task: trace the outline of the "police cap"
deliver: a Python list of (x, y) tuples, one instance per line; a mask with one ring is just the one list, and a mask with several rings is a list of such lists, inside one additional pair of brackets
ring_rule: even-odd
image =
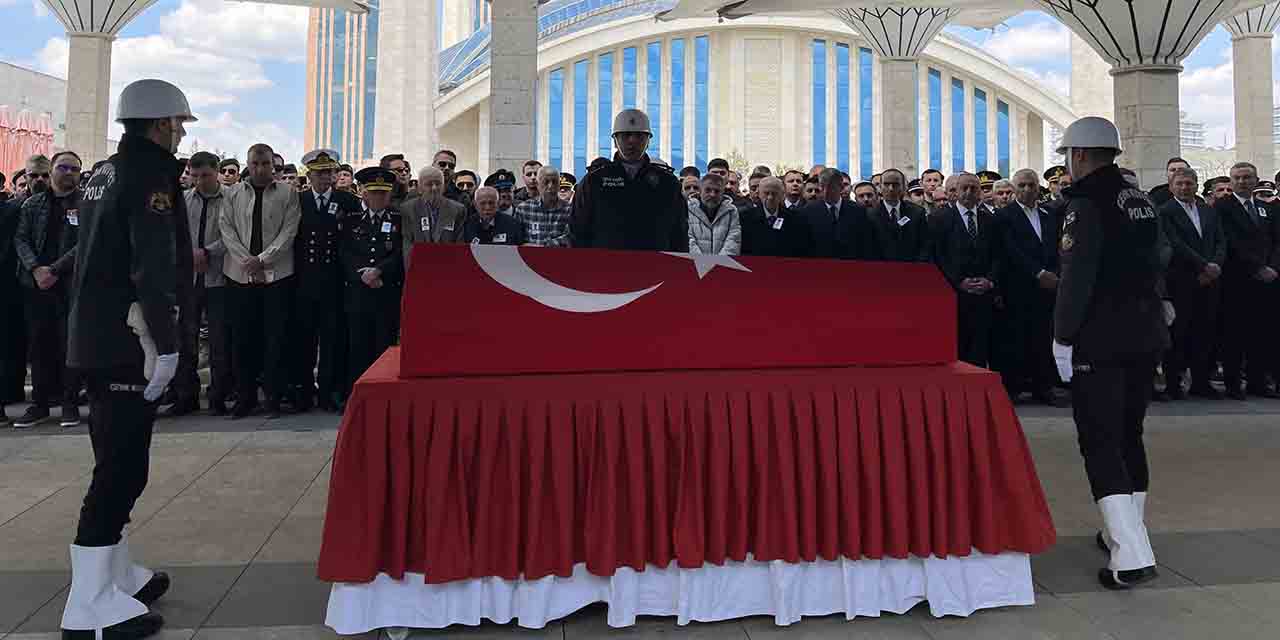
[(908, 182), (907, 189), (908, 193), (919, 192), (924, 192), (925, 188), (924, 187), (919, 179), (913, 179)]
[(310, 171), (335, 170), (340, 167), (340, 156), (338, 152), (332, 149), (317, 149), (308, 152), (303, 156), (301, 162)]
[(1050, 184), (1058, 182), (1061, 178), (1067, 174), (1067, 170), (1065, 166), (1061, 165), (1055, 165), (1046, 170), (1043, 175), (1044, 179)]
[(989, 170), (984, 170), (977, 173), (981, 187), (986, 188), (992, 187), (996, 181), (1002, 180), (1002, 176), (997, 172)]
[(573, 173), (563, 172), (562, 171), (560, 181), (560, 189), (568, 188), (571, 189), (575, 187), (576, 183), (576, 178)]
[(487, 177), (484, 182), (484, 186), (492, 187), (500, 191), (513, 189), (516, 181), (515, 176), (512, 172), (504, 169), (500, 169)]

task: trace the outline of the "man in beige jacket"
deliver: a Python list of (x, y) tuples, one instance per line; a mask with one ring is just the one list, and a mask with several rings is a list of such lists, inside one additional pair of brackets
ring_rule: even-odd
[(418, 243), (461, 243), (467, 216), (466, 207), (444, 196), (445, 189), (443, 173), (437, 167), (428, 166), (419, 173), (418, 195), (404, 201), (400, 206), (404, 227), (404, 259), (407, 274), (413, 246)]
[(279, 418), (281, 400), (287, 389), (287, 369), (284, 362), (287, 325), (291, 300), (294, 269), (293, 247), (300, 217), (300, 207), (297, 194), (289, 184), (275, 182), (273, 170), (273, 150), (266, 144), (257, 144), (249, 148), (247, 158), (249, 179), (230, 188), (231, 200), (218, 221), (225, 250), (222, 268), (227, 280), (229, 309), (232, 325), (235, 377), (238, 385), (237, 403), (231, 419), (247, 418), (257, 407), (257, 383), (260, 373), (264, 383), (268, 418)]

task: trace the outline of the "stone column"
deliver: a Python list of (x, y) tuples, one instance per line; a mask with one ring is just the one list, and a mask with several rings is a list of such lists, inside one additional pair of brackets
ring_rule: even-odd
[(1111, 64), (1105, 60), (1076, 33), (1071, 31), (1069, 48), (1071, 65), (1070, 86), (1070, 97), (1071, 107), (1078, 117), (1091, 116), (1098, 116), (1113, 120), (1115, 115), (1114, 84), (1110, 74)]
[(109, 155), (107, 147), (112, 48), (115, 36), (99, 33), (69, 33), (69, 57), (68, 78), (75, 81), (68, 84), (67, 99), (65, 147), (80, 155), (86, 168)]
[(1234, 86), (1236, 159), (1255, 163), (1261, 176), (1271, 176), (1276, 167), (1273, 125), (1273, 105), (1274, 101), (1272, 49), (1273, 33), (1280, 21), (1280, 2), (1270, 2), (1227, 18), (1222, 24), (1232, 36), (1233, 48), (1233, 80)]
[(1180, 155), (1179, 82), (1180, 66), (1147, 65), (1113, 70), (1115, 93), (1115, 121), (1125, 147), (1123, 155), (1118, 158), (1117, 163), (1134, 170), (1145, 189), (1166, 182), (1166, 164), (1169, 158)]
[(880, 119), (883, 144), (883, 162), (879, 169), (896, 168), (908, 176), (917, 176), (919, 172), (918, 148), (919, 144), (915, 108), (916, 59), (883, 58), (881, 62), (882, 92)]
[(489, 153), (488, 162), (490, 170), (504, 168), (517, 172), (525, 161), (534, 157), (534, 139), (535, 91), (538, 75), (538, 29), (537, 0), (492, 0), (491, 7), (492, 22), (489, 115), (488, 122), (480, 125), (489, 127)]

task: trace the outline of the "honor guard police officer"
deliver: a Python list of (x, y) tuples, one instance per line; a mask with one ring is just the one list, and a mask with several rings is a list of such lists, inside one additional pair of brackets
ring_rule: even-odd
[(364, 210), (361, 214), (349, 216), (342, 222), (341, 255), (345, 282), (344, 303), (347, 315), (349, 348), (348, 383), (354, 382), (395, 341), (399, 331), (400, 303), (404, 277), (402, 216), (391, 205), (391, 196), (396, 183), (396, 175), (389, 169), (370, 167), (357, 172), (356, 181), (363, 187), (365, 195)]
[(618, 149), (612, 161), (589, 173), (577, 187), (574, 194), (571, 225), (572, 247), (688, 252), (688, 204), (677, 179), (671, 172), (650, 161), (646, 151), (652, 135), (648, 115), (637, 109), (624, 109), (615, 117), (612, 136)]
[(147, 482), (150, 445), (157, 401), (175, 374), (179, 357), (179, 322), (191, 322), (193, 274), (192, 252), (185, 206), (179, 183), (181, 170), (173, 154), (185, 132), (184, 122), (194, 121), (186, 97), (177, 87), (159, 80), (139, 80), (124, 88), (116, 111), (125, 131), (117, 151), (92, 174), (80, 207), (81, 230), (75, 275), (77, 292), (70, 310), (68, 364), (86, 373), (92, 403), (90, 436), (96, 460), (71, 552), (72, 582), (61, 625), (64, 640), (104, 638), (119, 640), (147, 637), (159, 631), (164, 619), (147, 609), (169, 586), (168, 576), (135, 565), (121, 532)]
[(341, 166), (339, 153), (331, 149), (316, 149), (304, 155), (301, 162), (307, 167), (310, 188), (299, 195), (301, 215), (295, 243), (296, 292), (295, 297), (295, 330), (292, 335), (297, 349), (292, 364), (296, 409), (304, 412), (315, 404), (325, 411), (336, 412), (343, 405), (347, 390), (347, 341), (345, 315), (342, 304), (344, 283), (340, 252), (340, 223), (347, 218), (362, 215), (361, 201), (354, 194), (335, 189), (335, 176)]
[(1072, 184), (1063, 190), (1066, 206), (1060, 245), (1061, 273), (1056, 300), (1054, 353), (1062, 379), (1072, 381), (1074, 419), (1089, 481), (1104, 523), (1096, 541), (1111, 556), (1107, 567), (1099, 570), (1099, 580), (1106, 589), (1123, 589), (1156, 578), (1156, 564), (1144, 519), (1149, 480), (1147, 459), (1143, 441), (1143, 423), (1151, 392), (1151, 377), (1157, 356), (1170, 345), (1158, 285), (1171, 255), (1154, 204), (1146, 194), (1130, 185), (1113, 161), (1122, 149), (1117, 128), (1105, 118), (1089, 117), (1075, 121), (1065, 132), (1058, 152), (1065, 155)]

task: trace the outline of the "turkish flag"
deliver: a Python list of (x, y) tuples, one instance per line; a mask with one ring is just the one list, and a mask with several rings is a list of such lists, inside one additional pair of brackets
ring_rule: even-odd
[(951, 362), (956, 358), (955, 295), (934, 265), (759, 257), (697, 256), (667, 253), (479, 245), (421, 245), (415, 246), (403, 300), (401, 377), (423, 377), (526, 373), (915, 365)]

